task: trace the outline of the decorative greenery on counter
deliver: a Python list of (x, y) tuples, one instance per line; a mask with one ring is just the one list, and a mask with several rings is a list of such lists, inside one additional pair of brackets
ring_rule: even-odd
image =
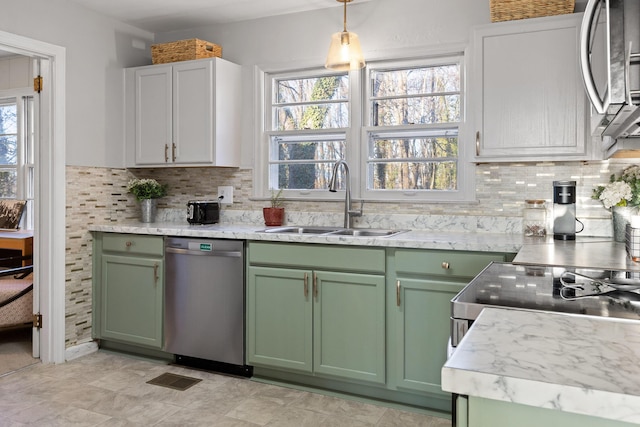
[(272, 208), (277, 208), (282, 207), (284, 200), (282, 196), (282, 189), (280, 189), (277, 193), (271, 192), (271, 200), (270, 198)]
[(614, 173), (610, 178), (610, 183), (604, 186), (598, 186), (593, 190), (592, 199), (601, 200), (606, 209), (616, 206), (622, 207), (627, 206), (640, 206), (640, 166), (633, 165), (624, 169), (618, 178)]
[(162, 185), (156, 179), (131, 179), (127, 185), (127, 191), (133, 194), (136, 198), (139, 201), (147, 199), (154, 199), (163, 197), (167, 195), (167, 190), (168, 186), (166, 184)]

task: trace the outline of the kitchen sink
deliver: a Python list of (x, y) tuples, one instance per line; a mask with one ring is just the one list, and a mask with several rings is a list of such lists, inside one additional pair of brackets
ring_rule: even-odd
[(341, 230), (341, 228), (332, 227), (310, 226), (284, 226), (282, 227), (268, 228), (260, 231), (267, 233), (275, 233), (298, 234), (312, 234), (319, 235), (331, 233)]
[(360, 237), (388, 237), (393, 236), (407, 231), (409, 230), (385, 229), (365, 229), (362, 228), (358, 229), (342, 229), (330, 234), (335, 235), (342, 235)]
[(320, 226), (283, 226), (260, 230), (260, 232), (271, 233), (297, 234), (308, 235), (325, 235), (342, 236), (365, 237), (390, 237), (407, 231), (409, 230), (395, 229), (359, 228), (326, 227)]

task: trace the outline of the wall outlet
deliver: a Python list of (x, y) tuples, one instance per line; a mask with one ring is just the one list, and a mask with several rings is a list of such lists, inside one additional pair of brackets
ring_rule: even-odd
[(218, 186), (218, 197), (223, 196), (223, 199), (221, 200), (221, 204), (232, 204), (233, 202), (233, 186)]

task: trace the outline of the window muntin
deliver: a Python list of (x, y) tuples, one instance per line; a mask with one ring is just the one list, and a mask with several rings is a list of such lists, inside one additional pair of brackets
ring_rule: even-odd
[(13, 100), (9, 100), (0, 103), (0, 198), (9, 198), (13, 199), (17, 198), (17, 169), (16, 167), (18, 158), (17, 154), (18, 140), (18, 120), (17, 103)]
[(365, 174), (365, 192), (372, 197), (385, 193), (390, 195), (409, 191), (414, 199), (418, 192), (428, 198), (430, 193), (455, 192), (460, 189), (459, 178), (459, 168), (460, 148), (458, 142), (458, 129), (462, 118), (461, 65), (459, 60), (455, 62), (414, 64), (373, 68), (369, 71), (368, 106), (369, 116), (365, 134), (367, 140)]

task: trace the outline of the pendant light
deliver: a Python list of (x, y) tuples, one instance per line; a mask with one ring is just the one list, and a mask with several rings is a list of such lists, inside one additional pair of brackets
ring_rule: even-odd
[(347, 3), (354, 0), (336, 0), (344, 4), (344, 28), (342, 32), (337, 32), (332, 35), (331, 42), (328, 55), (326, 60), (325, 67), (329, 69), (341, 71), (362, 69), (365, 65), (365, 62), (357, 34), (347, 31)]

